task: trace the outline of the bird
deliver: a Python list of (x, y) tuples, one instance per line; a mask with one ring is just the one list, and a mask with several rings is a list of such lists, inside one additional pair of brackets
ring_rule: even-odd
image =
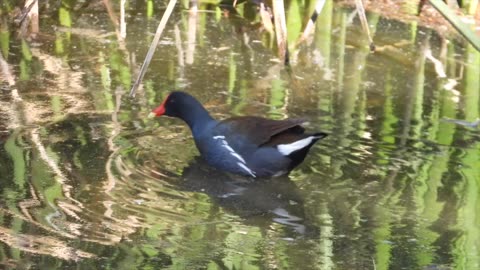
[(201, 157), (206, 161), (208, 165), (222, 171), (253, 178), (266, 178), (287, 175), (304, 160), (311, 147), (319, 140), (325, 138), (328, 134), (323, 132), (305, 133), (305, 129), (301, 125), (307, 120), (299, 118), (276, 120), (255, 116), (238, 116), (222, 120), (215, 120), (201, 103), (194, 96), (182, 91), (173, 91), (168, 94), (164, 101), (149, 114), (150, 118), (154, 117), (167, 116), (181, 119), (189, 126), (195, 143)]

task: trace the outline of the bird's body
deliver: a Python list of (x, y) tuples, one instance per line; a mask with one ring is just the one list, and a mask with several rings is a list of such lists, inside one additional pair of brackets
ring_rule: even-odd
[(157, 116), (165, 115), (180, 118), (188, 124), (192, 132), (195, 143), (201, 155), (209, 165), (218, 169), (232, 173), (253, 177), (265, 177), (278, 176), (286, 174), (303, 161), (311, 146), (318, 140), (328, 135), (324, 133), (304, 134), (304, 128), (299, 126), (306, 121), (302, 119), (273, 120), (254, 116), (235, 117), (220, 121), (213, 119), (202, 105), (192, 96), (183, 92), (172, 92), (159, 107), (152, 112)]

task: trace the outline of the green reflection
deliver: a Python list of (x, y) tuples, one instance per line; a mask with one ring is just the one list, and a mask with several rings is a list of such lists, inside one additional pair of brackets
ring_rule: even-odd
[[(477, 269), (479, 264), (479, 138), (477, 129), (443, 120), (447, 118), (473, 122), (479, 117), (480, 55), (473, 48), (449, 41), (415, 23), (404, 24), (370, 13), (368, 17), (379, 50), (372, 54), (356, 18), (350, 16), (352, 11), (328, 1), (318, 19), (312, 41), (291, 50), (294, 61), (288, 71), (276, 62), (273, 37), (263, 28), (254, 3), (239, 2), (236, 9), (216, 6), (217, 1), (199, 1), (199, 13), (187, 13), (188, 1), (182, 1), (171, 18), (136, 98), (132, 99), (123, 94), (135, 76), (148, 47), (164, 7), (159, 1), (129, 1), (126, 12), (127, 37), (124, 41), (115, 34), (115, 24), (101, 1), (60, 1), (58, 5), (42, 6), (40, 19), (41, 33), (37, 39), (16, 40), (15, 30), (3, 23), (0, 29), (0, 47), (13, 78), (17, 92), (4, 91), (0, 103), (0, 201), (2, 205), (0, 213), (0, 269), (5, 261), (40, 269), (334, 269)], [(171, 89), (180, 89), (198, 96), (216, 118), (225, 118), (234, 115), (256, 115), (279, 119), (302, 116), (311, 120), (307, 130), (326, 130), (331, 136), (314, 147), (305, 161), (289, 178), (254, 182), (223, 175), (200, 162), (189, 132), (180, 121), (164, 117), (148, 120), (145, 115), (163, 100)], [(291, 1), (286, 3), (289, 42), (294, 45), (313, 9), (315, 1)], [(423, 54), (428, 47), (440, 62), (449, 77), (438, 78), (433, 65)], [(12, 1), (1, 5), (2, 15), (12, 10)], [(113, 12), (119, 16), (119, 3), (112, 1)], [(81, 252), (95, 254), (98, 258), (89, 258)], [(179, 36), (172, 30), (179, 24)], [(54, 250), (64, 250), (65, 258)], [(412, 6), (404, 5), (412, 15)]]

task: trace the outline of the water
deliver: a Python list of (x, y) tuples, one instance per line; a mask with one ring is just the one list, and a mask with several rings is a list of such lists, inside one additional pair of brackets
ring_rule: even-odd
[[(339, 8), (328, 1), (313, 38), (291, 51), (292, 67), (287, 70), (278, 62), (273, 38), (259, 27), (254, 6), (240, 4), (238, 16), (225, 13), (213, 5), (201, 4), (199, 13), (191, 14), (177, 6), (136, 98), (129, 98), (127, 94), (150, 43), (164, 7), (160, 2), (129, 1), (126, 10), (127, 38), (122, 42), (115, 33), (115, 25), (101, 3), (50, 5), (40, 10), (40, 32), (35, 39), (19, 40), (16, 27), (3, 22), (0, 32), (1, 52), (11, 72), (3, 70), (0, 104), (0, 266), (11, 269), (250, 269), (478, 269), (480, 261), (479, 196), (480, 134), (476, 120), (479, 116), (480, 53), (456, 40), (446, 40), (431, 30), (386, 19), (374, 14), (368, 16), (378, 51), (371, 54), (357, 18), (350, 20), (352, 10)], [(173, 89), (182, 89), (198, 97), (217, 118), (239, 115), (256, 115), (279, 119), (287, 117), (309, 117), (308, 129), (329, 132), (330, 136), (316, 144), (303, 164), (288, 177), (256, 182), (215, 171), (201, 162), (186, 125), (175, 119), (146, 119), (147, 114)], [(290, 44), (294, 44), (309, 13), (303, 2), (290, 2), (287, 13)], [(441, 64), (437, 70), (432, 60), (425, 57), (429, 50)], [(1, 7), (2, 14), (12, 9), (8, 0)], [(114, 14), (119, 17), (119, 6), (113, 5)], [(447, 78), (438, 78), (442, 68)]]

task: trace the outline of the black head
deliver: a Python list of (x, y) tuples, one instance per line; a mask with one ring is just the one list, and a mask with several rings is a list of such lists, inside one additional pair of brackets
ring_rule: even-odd
[(175, 91), (170, 93), (162, 103), (162, 104), (152, 111), (153, 115), (158, 117), (164, 115), (173, 117), (184, 118), (187, 113), (193, 110), (197, 106), (201, 105), (194, 97), (187, 93), (179, 91)]

